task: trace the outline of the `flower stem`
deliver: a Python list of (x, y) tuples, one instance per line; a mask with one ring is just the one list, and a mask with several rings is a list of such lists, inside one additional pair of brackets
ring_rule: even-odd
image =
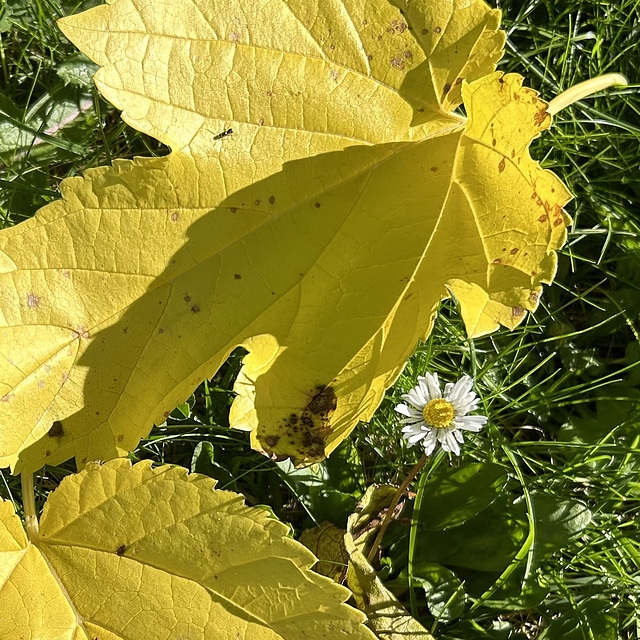
[(563, 109), (578, 101), (595, 93), (606, 89), (613, 86), (627, 86), (628, 82), (625, 76), (615, 73), (610, 73), (580, 83), (565, 91), (549, 102), (547, 112), (552, 115), (556, 114)]
[(39, 532), (39, 525), (36, 511), (34, 487), (33, 474), (24, 472), (21, 475), (22, 496), (25, 519), (25, 527), (29, 541), (33, 543), (37, 539)]
[(373, 560), (382, 541), (385, 532), (390, 523), (392, 516), (399, 501), (402, 495), (408, 486), (423, 467), (428, 459), (426, 453), (411, 470), (396, 492), (388, 508), (377, 535), (367, 557), (367, 561), (372, 564)]

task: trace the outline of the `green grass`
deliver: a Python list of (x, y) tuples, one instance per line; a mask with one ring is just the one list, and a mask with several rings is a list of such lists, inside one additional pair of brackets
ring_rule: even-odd
[[(183, 412), (175, 411), (166, 425), (156, 428), (132, 456), (183, 465), (218, 478), (220, 486), (243, 492), (250, 504), (267, 504), (297, 532), (327, 518), (342, 527), (361, 492), (371, 483), (399, 483), (420, 455), (402, 444), (393, 407), (424, 371), (437, 372), (443, 380), (453, 381), (466, 372), (474, 376), (490, 425), (467, 443), (460, 459), (437, 456), (412, 488), (423, 508), (414, 511), (414, 500), (406, 500), (402, 520), (394, 523), (385, 538), (379, 572), (413, 613), (440, 638), (578, 639), (639, 638), (640, 612), (640, 253), (640, 101), (636, 82), (640, 63), (640, 0), (601, 1), (567, 0), (562, 2), (513, 0), (500, 2), (509, 43), (501, 69), (520, 73), (547, 101), (577, 82), (605, 73), (622, 72), (632, 81), (628, 88), (612, 90), (568, 108), (556, 117), (553, 129), (533, 144), (532, 154), (567, 183), (576, 198), (567, 208), (573, 219), (555, 283), (545, 289), (539, 310), (514, 331), (499, 331), (482, 339), (467, 340), (454, 301), (444, 302), (432, 335), (419, 349), (371, 422), (358, 428), (350, 440), (318, 470), (295, 473), (252, 452), (246, 435), (227, 430), (232, 385), (243, 355), (236, 352), (210, 382), (198, 389)], [(56, 29), (52, 18), (92, 5), (50, 0), (17, 0), (0, 17), (0, 228), (18, 223), (56, 197), (59, 180), (116, 158), (165, 153), (163, 147), (122, 124), (116, 112), (87, 84), (65, 85), (60, 68), (66, 62), (80, 77), (87, 65)], [(503, 533), (509, 550), (503, 568), (485, 571), (448, 564), (462, 586), (439, 620), (429, 610), (422, 586), (432, 580), (422, 565), (429, 552), (422, 541), (434, 535), (424, 530), (433, 481), (475, 462), (492, 463), (508, 472), (507, 484), (492, 507), (497, 529), (475, 528), (465, 533), (466, 545), (496, 551)], [(543, 500), (567, 508), (585, 504), (593, 515), (589, 525), (574, 536), (565, 535), (559, 548), (539, 559), (529, 545), (527, 514), (541, 545), (550, 534)], [(39, 503), (74, 466), (47, 467), (38, 482)], [(0, 495), (20, 501), (18, 481), (4, 472)], [(405, 570), (410, 562), (415, 582), (410, 589)], [(55, 132), (60, 120), (70, 118), (70, 124)]]

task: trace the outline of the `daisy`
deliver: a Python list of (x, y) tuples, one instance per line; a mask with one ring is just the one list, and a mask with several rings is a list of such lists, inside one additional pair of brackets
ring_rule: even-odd
[(402, 430), (403, 436), (411, 447), (422, 440), (426, 456), (430, 455), (439, 443), (445, 451), (460, 455), (459, 444), (464, 442), (462, 431), (479, 432), (489, 419), (481, 415), (466, 415), (477, 409), (479, 401), (477, 394), (472, 390), (473, 382), (472, 378), (466, 374), (455, 383), (447, 383), (442, 394), (437, 374), (428, 374), (418, 377), (418, 385), (400, 397), (409, 404), (398, 404), (394, 410), (406, 417), (400, 421), (404, 426)]

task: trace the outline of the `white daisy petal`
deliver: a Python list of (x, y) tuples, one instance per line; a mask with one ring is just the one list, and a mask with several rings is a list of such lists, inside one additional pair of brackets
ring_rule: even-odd
[(415, 444), (425, 437), (426, 437), (427, 433), (428, 432), (418, 432), (420, 433), (415, 433), (408, 436), (409, 437), (405, 436), (407, 442), (409, 446), (411, 446)]
[(394, 410), (399, 413), (406, 416), (411, 416), (410, 408), (407, 405), (403, 404), (397, 404)]
[(435, 436), (435, 431), (430, 431), (423, 441), (423, 445), (425, 453), (428, 456), (432, 454), (438, 442)]
[(442, 395), (438, 378), (437, 373), (432, 374), (427, 372), (425, 375), (418, 378), (418, 381), (424, 383), (428, 389), (429, 395), (429, 399), (434, 399), (443, 397)]

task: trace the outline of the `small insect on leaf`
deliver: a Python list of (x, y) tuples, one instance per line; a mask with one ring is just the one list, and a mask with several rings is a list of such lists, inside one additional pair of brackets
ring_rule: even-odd
[(214, 136), (213, 140), (218, 140), (233, 134), (233, 130), (234, 129), (230, 128)]

